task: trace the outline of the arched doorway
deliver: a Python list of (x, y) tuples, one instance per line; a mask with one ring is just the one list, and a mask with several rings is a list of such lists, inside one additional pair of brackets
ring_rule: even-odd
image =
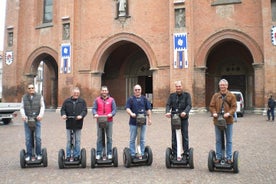
[(142, 87), (142, 93), (148, 97), (152, 101), (153, 86), (152, 83), (152, 72), (150, 69), (150, 64), (148, 59), (144, 51), (137, 45), (131, 42), (127, 41), (121, 41), (113, 44), (112, 47), (113, 49), (110, 53), (105, 63), (104, 70), (102, 77), (102, 85), (107, 85), (112, 96), (116, 99), (116, 103), (119, 108), (125, 107), (126, 99), (133, 93), (132, 89), (135, 84), (140, 84)]
[(34, 83), (36, 87), (37, 92), (42, 94), (43, 95), (46, 108), (57, 108), (58, 104), (58, 66), (56, 60), (57, 56), (57, 52), (47, 47), (42, 47), (33, 52), (29, 58), (29, 59), (25, 68), (25, 75), (27, 79), (26, 83)]
[(211, 49), (207, 57), (206, 68), (206, 104), (207, 107), (214, 92), (218, 91), (218, 81), (222, 78), (228, 79), (229, 85), (229, 89), (241, 91), (244, 95), (245, 99), (245, 108), (252, 107), (253, 100), (254, 82), (254, 70), (252, 65), (253, 63), (253, 58), (250, 52), (246, 46), (240, 42), (236, 40), (232, 39), (226, 39), (219, 42)]

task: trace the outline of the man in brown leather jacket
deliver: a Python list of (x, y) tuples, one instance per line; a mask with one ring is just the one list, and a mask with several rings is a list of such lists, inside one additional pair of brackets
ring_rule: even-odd
[(215, 125), (216, 147), (216, 158), (214, 162), (219, 163), (224, 156), (222, 154), (222, 141), (221, 137), (223, 132), (221, 130), (216, 124), (218, 120), (218, 116), (221, 114), (226, 121), (227, 126), (225, 130), (224, 130), (226, 134), (226, 160), (229, 164), (233, 161), (231, 161), (232, 157), (232, 148), (233, 120), (233, 116), (235, 112), (237, 107), (236, 103), (236, 99), (235, 95), (228, 91), (228, 81), (225, 79), (221, 79), (219, 82), (219, 87), (220, 91), (214, 94), (211, 100), (210, 104), (209, 109), (213, 117), (214, 125)]

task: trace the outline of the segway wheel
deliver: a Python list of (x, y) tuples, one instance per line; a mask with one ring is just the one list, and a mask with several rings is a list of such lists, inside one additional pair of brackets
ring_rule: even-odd
[(172, 152), (171, 148), (167, 148), (166, 150), (165, 157), (166, 161), (165, 159), (166, 166), (167, 168), (171, 168), (171, 156)]
[(153, 160), (153, 154), (151, 148), (148, 146), (146, 146), (145, 149), (145, 151), (144, 151), (147, 155), (148, 156), (147, 161), (147, 165), (150, 166), (152, 164)]
[(238, 158), (239, 156), (239, 152), (237, 151), (236, 150), (233, 154), (233, 169), (234, 173), (239, 173), (239, 167), (238, 169), (239, 162), (238, 164), (239, 160)]
[(59, 169), (63, 169), (64, 167), (65, 154), (64, 149), (60, 149), (58, 156), (58, 161)]
[(193, 154), (193, 148), (190, 148), (189, 151), (189, 158), (188, 163), (189, 161), (189, 167), (192, 169), (194, 169)]
[(131, 163), (131, 156), (129, 148), (125, 148), (123, 152), (123, 156), (124, 166), (127, 168), (129, 168)]
[(86, 150), (87, 149), (83, 148), (81, 150), (81, 164), (82, 168), (86, 168)]
[(215, 151), (211, 150), (209, 153), (208, 158), (208, 168), (210, 172), (213, 172), (214, 170), (214, 162), (213, 161), (215, 157)]
[(92, 148), (91, 151), (91, 168), (95, 168), (96, 162), (96, 152), (95, 148)]
[(21, 168), (25, 168), (26, 166), (25, 158), (25, 154), (26, 154), (24, 149), (23, 148), (20, 152), (20, 164)]
[(45, 149), (44, 147), (42, 150), (42, 162), (44, 167), (47, 167), (48, 165), (47, 151), (46, 147)]
[(112, 152), (113, 156), (113, 163), (114, 167), (118, 167), (118, 154), (117, 149), (115, 146), (112, 151), (113, 153)]

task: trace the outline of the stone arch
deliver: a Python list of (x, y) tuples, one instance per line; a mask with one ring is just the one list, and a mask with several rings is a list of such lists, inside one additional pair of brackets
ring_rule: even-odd
[(199, 68), (201, 67), (205, 67), (206, 65), (207, 60), (207, 56), (214, 46), (224, 40), (229, 39), (235, 40), (246, 46), (249, 50), (252, 55), (254, 63), (255, 64), (262, 64), (264, 61), (263, 53), (262, 52), (256, 41), (246, 34), (242, 32), (235, 30), (223, 30), (221, 31), (216, 33), (210, 36), (200, 47), (197, 54), (196, 55), (196, 60), (195, 67)]
[[(155, 70), (157, 67), (157, 63), (156, 58), (153, 51), (147, 42), (141, 38), (133, 34), (125, 33), (119, 33), (109, 38), (102, 43), (97, 49), (92, 59), (90, 68), (91, 68), (92, 73), (103, 73), (106, 60), (110, 53), (116, 48), (114, 48), (115, 43), (121, 42), (122, 44), (125, 42), (131, 42), (139, 46), (145, 53), (149, 60), (150, 66), (150, 70)], [(117, 44), (116, 47), (118, 46)]]
[[(36, 67), (40, 64), (37, 62), (33, 62), (39, 60), (47, 55), (50, 55), (56, 61), (58, 61), (58, 53), (54, 50), (51, 48), (46, 46), (42, 46), (33, 51), (28, 58), (24, 69), (24, 73), (27, 74), (34, 74), (32, 73), (36, 71), (32, 71), (36, 69), (33, 68), (38, 68)], [(56, 64), (57, 66), (57, 63)]]

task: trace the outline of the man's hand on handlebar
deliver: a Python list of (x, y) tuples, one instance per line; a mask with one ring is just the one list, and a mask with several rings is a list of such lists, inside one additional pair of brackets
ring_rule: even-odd
[(168, 118), (171, 118), (171, 113), (167, 113), (164, 115)]

